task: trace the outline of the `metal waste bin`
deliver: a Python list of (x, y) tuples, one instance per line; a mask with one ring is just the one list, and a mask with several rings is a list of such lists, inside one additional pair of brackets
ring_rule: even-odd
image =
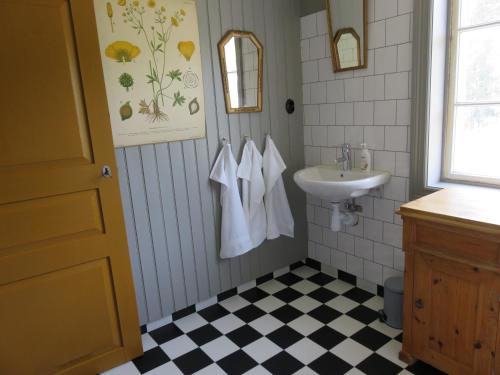
[(403, 324), (403, 278), (398, 276), (387, 278), (384, 284), (384, 309), (379, 311), (381, 321), (394, 328), (401, 329)]

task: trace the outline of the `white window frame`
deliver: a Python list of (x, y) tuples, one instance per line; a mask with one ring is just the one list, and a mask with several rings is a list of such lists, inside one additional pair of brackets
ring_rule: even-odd
[(500, 102), (483, 101), (467, 102), (458, 102), (456, 99), (457, 78), (458, 64), (457, 58), (458, 50), (458, 35), (459, 31), (468, 30), (475, 30), (494, 25), (500, 25), (499, 21), (464, 27), (459, 27), (459, 2), (465, 0), (449, 0), (449, 17), (450, 31), (447, 62), (448, 68), (446, 115), (444, 134), (442, 169), (442, 180), (451, 182), (456, 181), (464, 183), (468, 183), (500, 185), (500, 179), (479, 176), (475, 176), (453, 173), (451, 170), (453, 146), (453, 138), (455, 110), (457, 106), (476, 105), (499, 105)]
[(449, 139), (447, 122), (453, 120), (448, 112), (449, 102), (455, 96), (448, 89), (452, 71), (449, 62), (453, 60), (451, 33), (452, 12), (450, 9), (456, 0), (424, 0), (414, 2), (412, 94), (411, 148), (410, 181), (410, 197), (414, 199), (443, 188), (460, 185), (465, 186), (485, 186), (499, 188), (500, 183), (489, 179), (481, 180), (467, 176), (452, 176), (446, 173), (447, 160), (449, 153), (445, 145)]

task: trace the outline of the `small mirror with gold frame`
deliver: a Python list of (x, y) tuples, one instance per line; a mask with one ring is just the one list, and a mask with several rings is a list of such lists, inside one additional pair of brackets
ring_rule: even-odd
[(262, 110), (263, 49), (261, 44), (252, 32), (231, 30), (230, 29), (218, 44), (222, 77), (224, 89), (226, 107), (227, 113), (261, 112)]
[(366, 68), (367, 64), (367, 0), (325, 0), (326, 4), (333, 69), (336, 72)]
[(334, 51), (335, 49), (334, 57), (336, 66), (343, 70), (360, 66), (361, 53), (360, 52), (360, 40), (359, 36), (353, 28), (345, 28), (338, 30), (334, 38)]

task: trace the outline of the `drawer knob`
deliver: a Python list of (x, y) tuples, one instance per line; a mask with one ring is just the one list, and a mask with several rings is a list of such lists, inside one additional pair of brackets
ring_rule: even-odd
[(422, 299), (421, 298), (417, 298), (419, 299), (416, 299), (415, 303), (415, 307), (418, 309), (422, 309), (424, 307), (424, 303)]
[(482, 345), (480, 341), (478, 341), (474, 342), (474, 346), (473, 344), (474, 349), (481, 349)]

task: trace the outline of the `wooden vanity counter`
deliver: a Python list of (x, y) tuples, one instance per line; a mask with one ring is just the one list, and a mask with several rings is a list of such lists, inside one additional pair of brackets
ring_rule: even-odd
[(405, 253), (405, 270), (403, 347), (399, 358), (409, 363), (417, 359), (424, 361), (450, 374), (457, 375), (500, 375), (500, 349), (499, 314), (500, 288), (500, 189), (474, 188), (455, 188), (442, 190), (401, 206), (399, 212), (403, 219), (403, 249)]

